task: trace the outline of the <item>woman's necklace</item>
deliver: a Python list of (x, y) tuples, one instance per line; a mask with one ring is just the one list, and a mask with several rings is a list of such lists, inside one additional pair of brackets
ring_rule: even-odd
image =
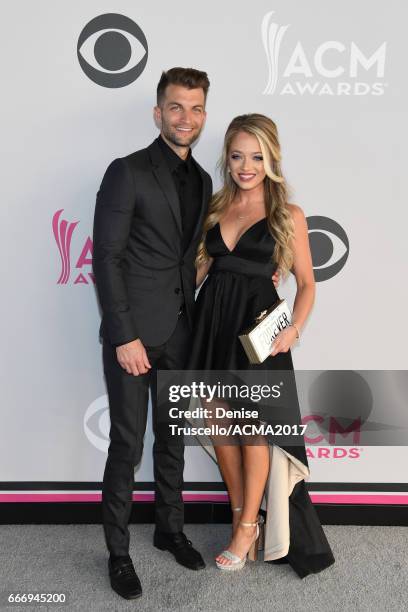
[[(247, 204), (244, 204), (245, 207), (243, 212), (246, 212), (246, 214), (241, 214), (243, 213), (238, 210), (237, 213), (237, 219), (235, 220), (241, 220), (246, 218), (249, 216), (252, 207)], [(240, 205), (236, 205), (237, 207)]]
[[(252, 212), (253, 207), (260, 203), (259, 202), (257, 203), (254, 202), (250, 204), (245, 204), (245, 209), (247, 212), (247, 214), (243, 214), (238, 212), (236, 221), (237, 220), (238, 221), (249, 217), (251, 212)], [(234, 206), (238, 206), (240, 205), (236, 205)]]

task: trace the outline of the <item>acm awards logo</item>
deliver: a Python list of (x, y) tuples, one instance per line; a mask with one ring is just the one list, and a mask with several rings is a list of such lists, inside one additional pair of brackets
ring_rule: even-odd
[[(263, 95), (287, 95), (348, 96), (383, 95), (387, 84), (383, 82), (384, 78), (387, 42), (383, 42), (374, 48), (361, 47), (354, 42), (348, 44), (335, 40), (327, 40), (312, 46), (308, 43), (306, 47), (299, 39), (293, 46), (288, 43), (288, 31), (291, 25), (280, 25), (273, 21), (274, 10), (264, 16), (261, 28), (262, 40), (268, 64), (268, 79)], [(285, 64), (281, 65), (284, 56)], [(289, 52), (289, 60), (286, 59)]]
[(59, 253), (61, 262), (61, 269), (57, 284), (65, 285), (71, 282), (75, 285), (80, 284), (94, 284), (95, 280), (92, 271), (92, 266), (93, 244), (91, 238), (88, 236), (81, 247), (75, 258), (74, 272), (72, 271), (71, 250), (72, 239), (74, 231), (79, 222), (69, 222), (61, 218), (64, 209), (60, 209), (53, 215), (52, 222), (52, 230)]
[[(305, 434), (305, 443), (311, 445), (306, 450), (309, 458), (357, 459), (366, 446), (389, 447), (406, 446), (406, 433), (408, 420), (406, 408), (406, 398), (408, 387), (408, 370), (370, 370), (359, 371), (345, 370), (331, 370), (313, 374), (311, 379), (304, 381), (308, 407), (302, 421), (307, 427)], [(300, 389), (303, 384), (300, 376)]]
[(128, 17), (120, 14), (108, 13), (94, 18), (84, 27), (79, 36), (77, 46), (77, 54), (79, 63), (84, 73), (94, 82), (102, 87), (113, 88), (120, 88), (128, 85), (136, 80), (142, 73), (146, 65), (148, 57), (148, 46), (146, 38), (140, 27)]
[[(353, 445), (360, 445), (362, 428), (367, 426), (368, 420), (373, 408), (373, 397), (371, 389), (367, 381), (358, 372), (350, 371), (324, 371), (317, 376), (310, 385), (308, 391), (310, 413), (302, 417), (302, 424), (307, 426), (305, 437), (305, 443), (316, 447), (306, 447), (306, 453), (309, 458), (325, 459), (329, 458), (338, 459), (346, 458), (355, 459), (360, 458), (361, 448)], [(329, 446), (321, 446), (322, 443)]]

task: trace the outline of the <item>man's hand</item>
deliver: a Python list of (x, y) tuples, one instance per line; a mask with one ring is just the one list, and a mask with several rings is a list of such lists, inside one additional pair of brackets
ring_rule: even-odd
[(277, 287), (279, 283), (280, 277), (279, 269), (277, 269), (274, 274), (273, 273), (272, 280), (273, 282), (275, 287)]
[(145, 374), (151, 367), (147, 355), (146, 350), (140, 339), (135, 340), (120, 346), (116, 348), (117, 359), (122, 368), (123, 368), (130, 374), (137, 376), (141, 374)]

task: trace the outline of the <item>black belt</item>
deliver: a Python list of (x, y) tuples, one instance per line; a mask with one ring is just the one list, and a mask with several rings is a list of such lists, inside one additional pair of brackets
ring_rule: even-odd
[(277, 267), (274, 262), (258, 262), (239, 257), (231, 254), (215, 258), (215, 259), (210, 269), (210, 274), (213, 273), (227, 271), (252, 276), (262, 276), (271, 279), (273, 274)]

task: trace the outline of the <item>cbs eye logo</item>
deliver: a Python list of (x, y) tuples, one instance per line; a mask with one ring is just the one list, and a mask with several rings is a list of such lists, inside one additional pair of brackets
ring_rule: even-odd
[(345, 264), (348, 258), (349, 252), (349, 242), (348, 237), (344, 229), (336, 222), (332, 219), (322, 216), (312, 216), (307, 218), (310, 246), (312, 257), (315, 280), (318, 282), (327, 280), (338, 274)]
[(330, 417), (334, 417), (342, 427), (348, 427), (359, 420), (361, 425), (367, 423), (373, 408), (374, 400), (372, 391), (368, 382), (359, 372), (348, 370), (335, 370), (321, 372), (312, 383), (309, 389), (309, 403), (312, 414), (322, 417), (322, 423), (316, 424), (321, 431), (327, 431), (330, 425)]
[(85, 434), (91, 444), (96, 448), (104, 453), (108, 453), (110, 423), (108, 397), (107, 395), (103, 395), (92, 402), (88, 407), (84, 416), (83, 425)]
[(148, 47), (146, 38), (140, 27), (128, 17), (119, 14), (109, 13), (98, 16), (91, 20), (83, 29), (78, 38), (77, 49), (78, 60), (83, 71), (92, 81), (101, 86), (111, 88), (118, 88), (126, 86), (135, 81), (142, 73), (146, 65), (148, 57)]

